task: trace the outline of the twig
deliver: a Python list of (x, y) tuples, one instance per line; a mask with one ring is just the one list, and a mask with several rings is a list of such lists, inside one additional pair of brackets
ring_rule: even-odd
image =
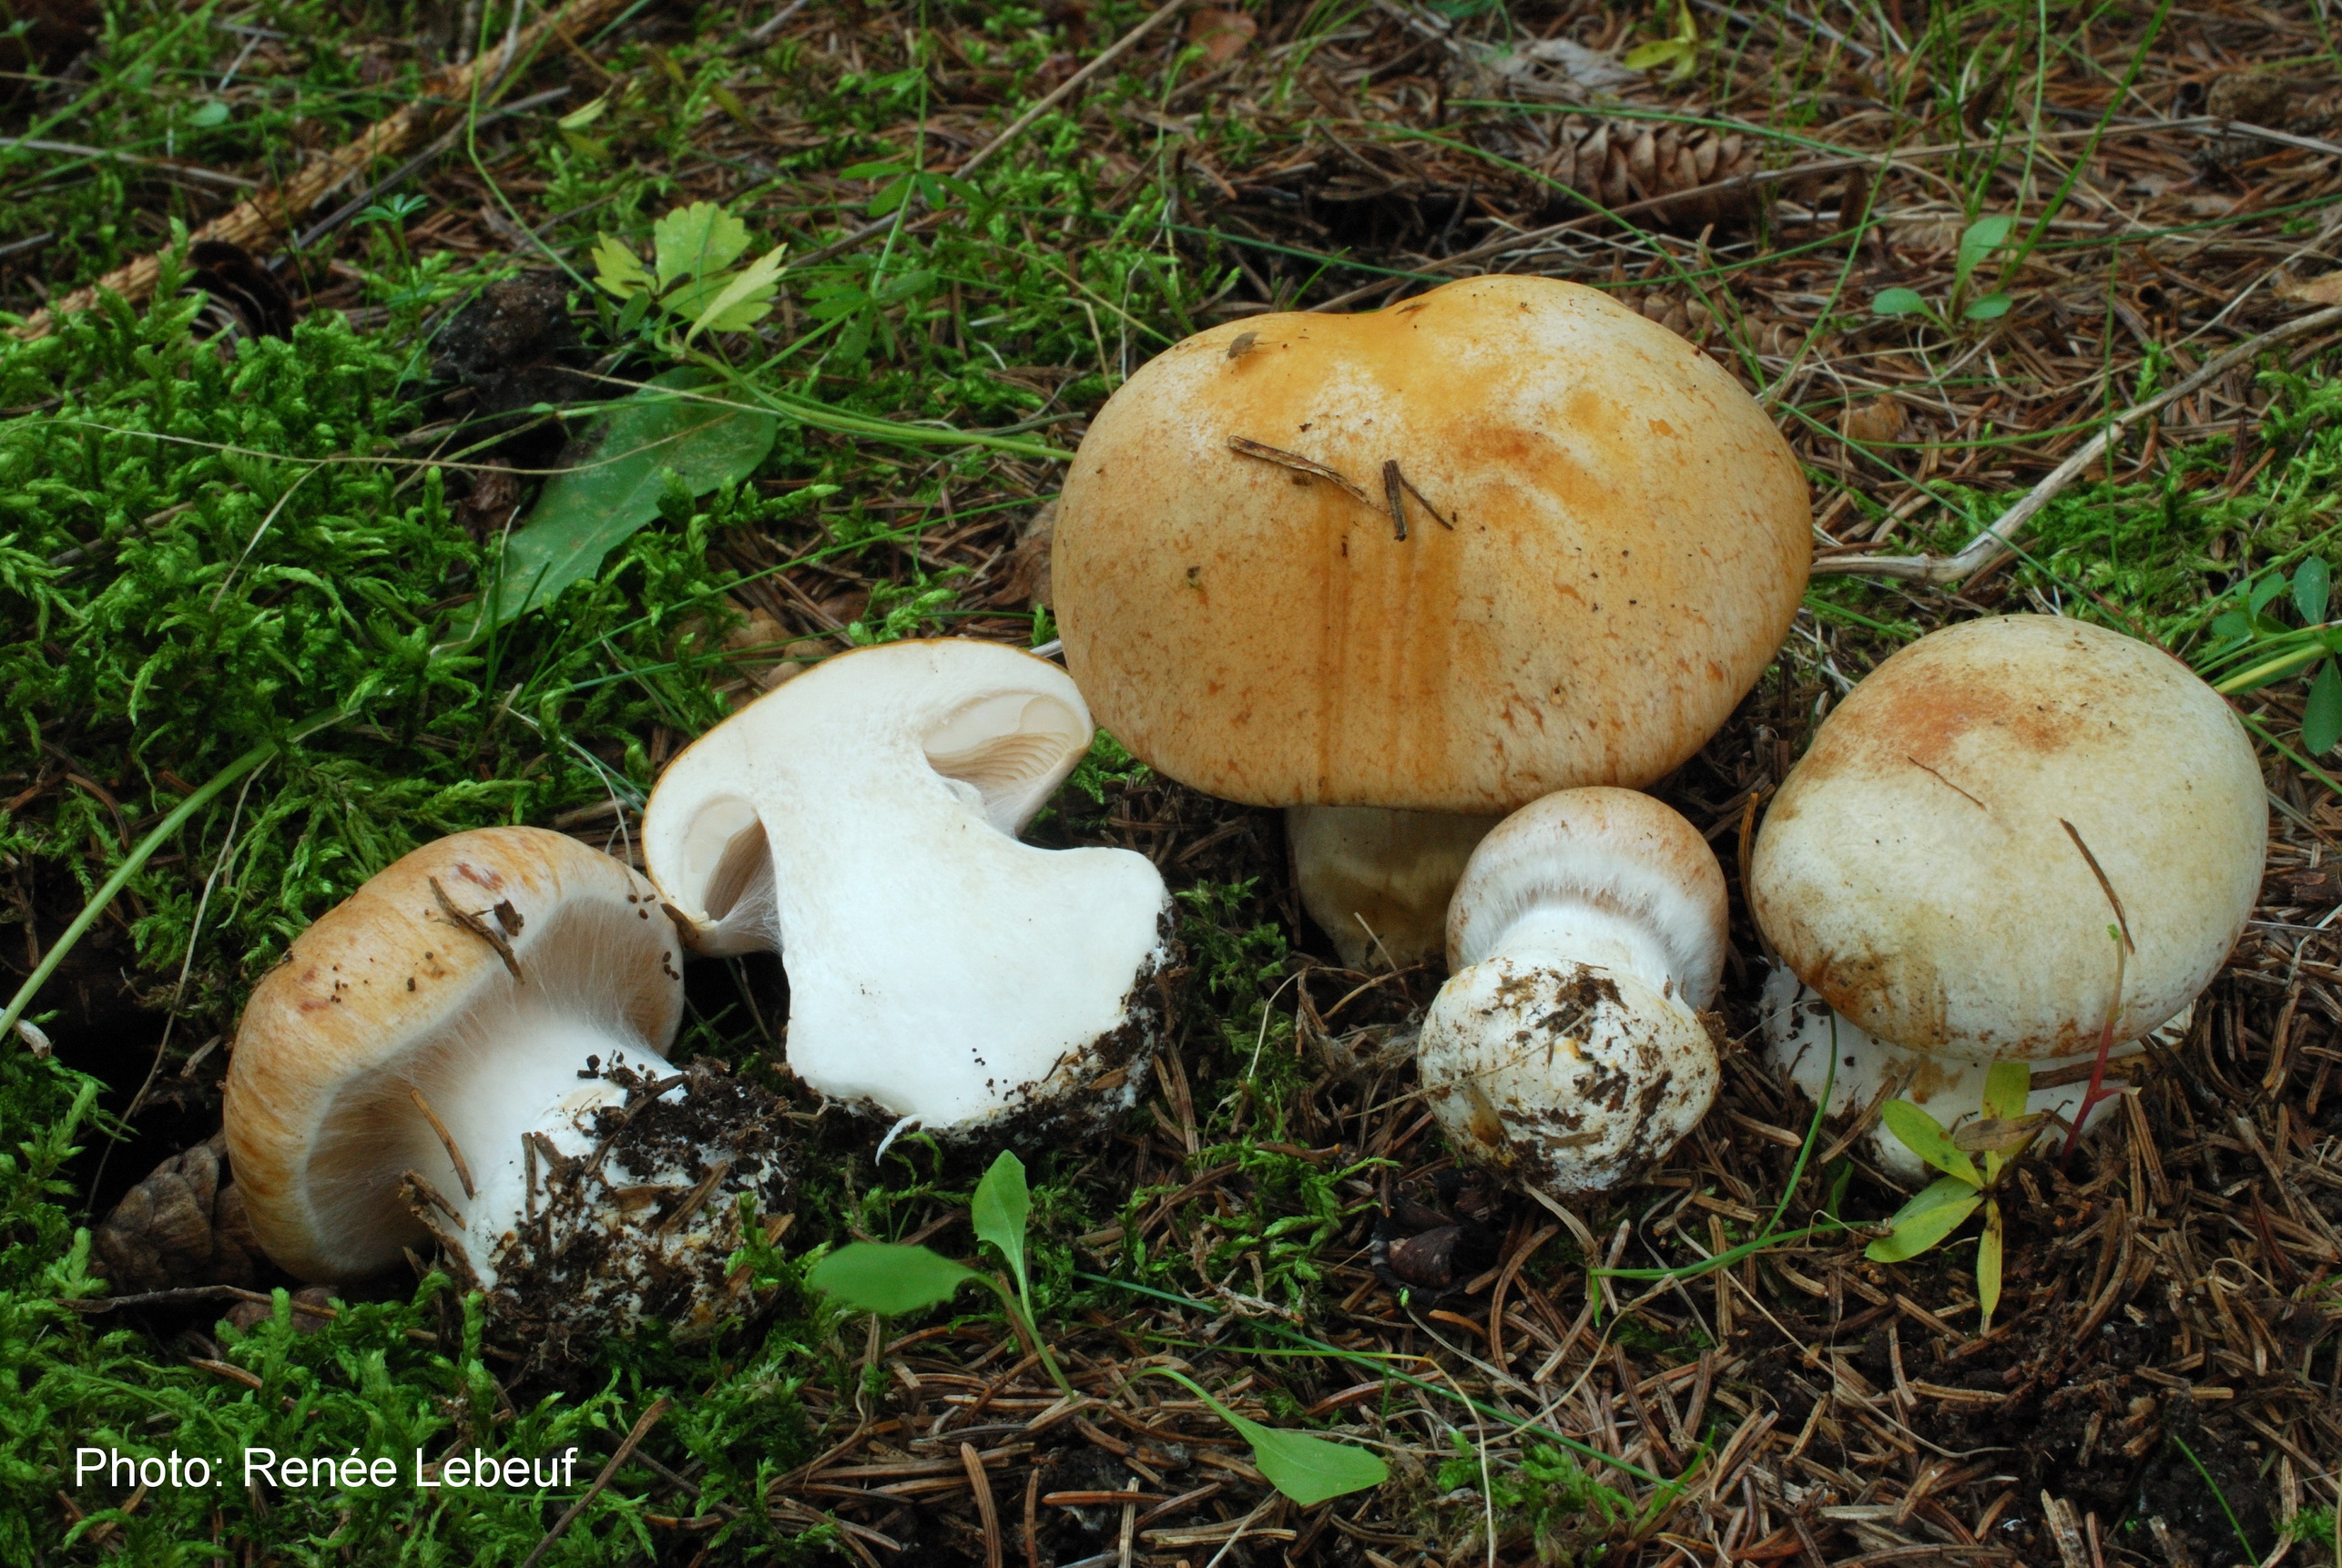
[(633, 1425), (623, 1441), (580, 1499), (564, 1512), (521, 1564), (519, 1568), (534, 1568), (584, 1511), (609, 1483), (616, 1472), (671, 1406), (670, 1397), (661, 1395)]
[(467, 1199), (476, 1199), (478, 1195), (474, 1181), (460, 1148), (451, 1134), (418, 1086), (410, 1085), (409, 1095), (438, 1137), (449, 1157)]
[(2012, 541), (2061, 493), (2135, 423), (2215, 380), (2270, 347), (2342, 323), (2342, 306), (2332, 306), (2290, 321), (2236, 345), (2173, 386), (2120, 413), (1953, 556), (1826, 557), (1813, 562), (1813, 574), (1878, 575), (1939, 585), (1954, 584), (1995, 565), (2016, 553)]
[(971, 1485), (984, 1535), (986, 1568), (1003, 1568), (1003, 1542), (994, 1496), (981, 1454), (972, 1442), (962, 1441), (959, 1455)]
[[(1372, 498), (1359, 486), (1334, 469), (1301, 455), (1241, 436), (1229, 436), (1227, 443), (1229, 451), (1298, 473), (1325, 480), (1336, 485), (1364, 505), (1378, 510)], [(1398, 537), (1405, 538), (1402, 520)]]
[(509, 941), (502, 932), (493, 929), (476, 914), (466, 912), (456, 909), (435, 876), (427, 879), (443, 914), (451, 923), (489, 943), (496, 952), (513, 978), (517, 982), (525, 981)]
[[(225, 241), (259, 253), (289, 231), (299, 218), (378, 159), (400, 154), (424, 136), (450, 108), (469, 104), (476, 93), (493, 90), (513, 64), (532, 53), (557, 29), (577, 30), (591, 26), (621, 9), (625, 0), (572, 0), (535, 25), (513, 33), (502, 46), (428, 82), (421, 96), (325, 157), (311, 161), (282, 185), (259, 192), (194, 232), (190, 239)], [(26, 340), (46, 336), (63, 315), (88, 309), (105, 290), (135, 304), (150, 297), (159, 279), (163, 253), (150, 253), (26, 319), (15, 331)]]

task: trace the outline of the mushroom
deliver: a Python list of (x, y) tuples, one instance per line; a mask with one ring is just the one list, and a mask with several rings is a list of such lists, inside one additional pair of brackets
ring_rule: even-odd
[(1418, 1069), (1431, 1107), (1461, 1156), (1565, 1194), (1598, 1190), (1629, 1179), (1662, 1157), (1707, 1112), (1720, 1082), (1716, 1049), (1700, 1013), (1716, 993), (1727, 939), (1726, 882), (1714, 853), (1695, 829), (1662, 802), (1629, 790), (1595, 786), (1553, 793), (1509, 816), (1480, 843), (1454, 892), (1448, 921), (1449, 978), (1423, 1020)]
[[(1949, 1125), (1980, 1112), (1985, 1073), (1994, 1060), (2025, 1059), (2051, 1084), (2032, 1091), (2028, 1111), (2074, 1116), (2103, 1035), (2124, 1046), (2179, 1016), (2225, 962), (2256, 898), (2266, 841), (2266, 796), (2249, 741), (2226, 703), (2176, 659), (2113, 630), (2053, 616), (2016, 616), (1968, 622), (1928, 635), (1889, 657), (1830, 713), (1775, 799), (1756, 843), (1748, 887), (1755, 917), (1781, 964), (1765, 993), (1766, 1035), (1776, 1062), (1817, 1099), (1828, 1076), (1833, 1111), (1892, 1090)], [(1874, 1133), (1871, 1146), (1894, 1175), (1918, 1176), (1922, 1164), (1896, 1140)]]
[(239, 1022), (224, 1097), (227, 1145), (252, 1230), (270, 1258), (305, 1281), (346, 1282), (378, 1273), (436, 1235), (460, 1276), (510, 1297), (525, 1278), (545, 1291), (524, 1312), (575, 1323), (598, 1311), (621, 1323), (650, 1311), (685, 1326), (714, 1310), (727, 1256), (740, 1245), (735, 1196), (753, 1192), (768, 1215), (787, 1205), (791, 1179), (758, 1103), (733, 1117), (738, 1127), (648, 1147), (638, 1135), (687, 1114), (704, 1123), (745, 1092), (689, 1089), (664, 1057), (683, 1008), (676, 938), (649, 884), (619, 862), (562, 834), (525, 827), (462, 832), (408, 853), (310, 926), (255, 990)]
[(1001, 1127), (1027, 1135), (1061, 1124), (1094, 1123), (1135, 1103), (1163, 1015), (1160, 985), (1171, 966), (1171, 904), (1160, 875), (1142, 854), (1101, 847), (1044, 851), (1014, 837), (1085, 753), (1093, 729), (1080, 692), (1057, 666), (1014, 649), (971, 639), (884, 644), (836, 656), (743, 708), (677, 756), (657, 784), (642, 829), (649, 871), (703, 952), (760, 946), (781, 952), (789, 984), (788, 1064), (813, 1089), (942, 1135)]
[(1338, 806), (1295, 806), (1286, 812), (1288, 845), (1300, 901), (1349, 968), (1363, 968), (1377, 952), (1396, 968), (1443, 952), (1448, 901), (1473, 850), (1500, 816), (1444, 813)]
[[(1258, 806), (1373, 808), (1494, 818), (1560, 788), (1648, 784), (1684, 762), (1720, 727), (1786, 636), (1807, 582), (1811, 516), (1800, 468), (1765, 412), (1723, 368), (1678, 337), (1589, 288), (1533, 277), (1486, 277), (1451, 283), (1380, 312), (1258, 316), (1189, 337), (1136, 372), (1094, 420), (1066, 478), (1054, 540), (1053, 586), (1069, 667), (1106, 730), (1159, 772), (1218, 796)], [(1333, 833), (1298, 811), (1289, 826), (1305, 902), (1354, 962), (1370, 949), (1356, 915), (1420, 934), (1383, 944), (1400, 963), (1437, 951), (1441, 897), (1387, 902), (1473, 833), (1459, 824), (1427, 855), (1417, 832), (1388, 831), (1398, 869), (1362, 877), (1317, 858), (1329, 840), (1361, 845), (1355, 820)]]

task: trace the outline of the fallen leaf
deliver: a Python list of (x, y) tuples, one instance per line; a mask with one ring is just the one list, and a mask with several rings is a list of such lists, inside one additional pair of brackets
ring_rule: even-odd
[(606, 555), (657, 516), (669, 469), (695, 497), (749, 475), (770, 450), (778, 426), (773, 416), (759, 411), (671, 395), (710, 379), (689, 369), (667, 372), (610, 408), (600, 419), (599, 442), (590, 461), (550, 477), (524, 525), (514, 533), (502, 556), (500, 580), (483, 598), (473, 622), (459, 637), (464, 642), (531, 609), (553, 603), (566, 587), (596, 573)]
[(1896, 398), (1882, 395), (1862, 402), (1849, 405), (1843, 411), (1839, 423), (1842, 435), (1850, 443), (1868, 445), (1895, 441), (1904, 431), (1905, 418), (1903, 407)]
[(2275, 283), (2273, 291), (2281, 299), (2302, 303), (2326, 305), (2342, 303), (2342, 270), (2336, 270), (2313, 279), (2298, 280), (2281, 278)]
[(1240, 11), (1215, 7), (1199, 10), (1191, 18), (1186, 30), (1187, 43), (1203, 48), (1207, 65), (1217, 66), (1226, 63), (1245, 48), (1258, 34), (1258, 24), (1252, 16)]

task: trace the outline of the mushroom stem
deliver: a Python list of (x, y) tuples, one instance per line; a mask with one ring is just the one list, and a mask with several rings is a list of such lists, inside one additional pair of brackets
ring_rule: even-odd
[(1382, 958), (1400, 968), (1441, 953), (1448, 903), (1471, 852), (1501, 818), (1368, 807), (1294, 806), (1286, 810), (1287, 835), (1298, 893), (1311, 918), (1328, 933), (1343, 962), (1355, 969)]
[(1646, 922), (1581, 900), (1564, 898), (1528, 907), (1498, 937), (1484, 957), (1502, 957), (1519, 963), (1557, 968), (1589, 966), (1634, 976), (1671, 1000), (1683, 991), (1683, 978), (1668, 949)]
[[(1765, 988), (1759, 1010), (1769, 1058), (1807, 1097), (1819, 1100), (1834, 1046), (1838, 1059), (1827, 1108), (1828, 1115), (1862, 1110), (1883, 1093), (1915, 1103), (1948, 1129), (1981, 1115), (1987, 1074), (1996, 1057), (1954, 1050), (1919, 1051), (1897, 1046), (1873, 1036), (1838, 1013), (1786, 967), (1775, 966)], [(2120, 1095), (2102, 1094), (2085, 1109), (2090, 1085), (2084, 1081), (2031, 1090), (2025, 1110), (2070, 1125), (2081, 1115), (2077, 1136), (2100, 1124)], [(1929, 1174), (1925, 1161), (1879, 1125), (1865, 1140), (1880, 1169), (1898, 1179), (1918, 1182)], [(2098, 1063), (2098, 1051), (2031, 1061), (2035, 1080)], [(2134, 1041), (2113, 1045), (2108, 1059), (2118, 1062), (2144, 1049)], [(2190, 1008), (2155, 1034), (2184, 1033), (2193, 1013)]]
[[(529, 1141), (535, 1134), (564, 1158), (588, 1157), (601, 1141), (593, 1127), (596, 1111), (624, 1105), (626, 1091), (601, 1071), (620, 1064), (651, 1081), (667, 1077), (675, 1071), (664, 1059), (621, 1033), (567, 1019), (529, 1020), (517, 1037), (507, 1036), (497, 1052), (473, 1054), (469, 1074), (457, 1080), (453, 1074), (424, 1087), (446, 1139), (423, 1128), (412, 1152), (411, 1166), (432, 1181), (462, 1213), (464, 1247), (484, 1288), (496, 1281), (495, 1257), (506, 1237), (523, 1226), (529, 1217)], [(657, 1173), (613, 1173), (609, 1185), (657, 1180)], [(462, 1150), (468, 1171), (457, 1167), (452, 1151)]]
[(1591, 789), (1557, 792), (1514, 814), (1482, 840), (1457, 890), (1449, 920), (1452, 975), (1428, 1010), (1420, 1037), (1420, 1074), (1433, 1110), (1463, 1156), (1568, 1193), (1615, 1186), (1664, 1156), (1708, 1108), (1721, 1076), (1715, 1047), (1696, 1010), (1716, 990), (1726, 931), (1722, 871), (1698, 832), (1663, 804), (1624, 789)]

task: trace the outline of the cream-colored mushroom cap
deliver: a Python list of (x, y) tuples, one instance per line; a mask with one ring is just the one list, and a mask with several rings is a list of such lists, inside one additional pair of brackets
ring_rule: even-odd
[(400, 1196), (402, 1174), (415, 1170), (462, 1207), (466, 1194), (443, 1141), (413, 1098), (418, 1091), (450, 1134), (484, 1195), (514, 1186), (524, 1154), (518, 1137), (543, 1096), (598, 1102), (618, 1096), (606, 1084), (579, 1083), (577, 1065), (587, 1049), (652, 1064), (677, 1029), (682, 1005), (678, 942), (648, 882), (619, 862), (562, 834), (525, 827), (459, 832), (405, 855), (309, 927), (254, 991), (239, 1025), (226, 1090), (225, 1120), (231, 1161), (256, 1233), (270, 1258), (300, 1278), (347, 1282), (379, 1271), (432, 1238)]
[(1107, 402), (1082, 443), (1060, 502), (1052, 574), (1068, 665), (1101, 725), (1147, 763), (1190, 786), (1252, 805), (1352, 805), (1497, 813), (1570, 785), (1649, 783), (1686, 759), (1718, 728), (1777, 651), (1801, 599), (1810, 551), (1808, 492), (1795, 459), (1764, 412), (1723, 368), (1685, 341), (1594, 290), (1545, 279), (1492, 277), (1455, 282), (1380, 312), (1254, 317), (1188, 338), (1141, 369)]
[(2134, 950), (2124, 954), (2117, 1044), (2151, 1032), (2182, 1010), (2214, 976), (2241, 932), (2259, 888), (2267, 825), (2264, 784), (2245, 731), (2224, 700), (2175, 658), (2121, 634), (2065, 617), (2019, 616), (1969, 622), (1931, 634), (1889, 657), (1831, 713), (1773, 802), (1756, 845), (1749, 888), (1755, 916), (1784, 962), (1848, 1021), (1893, 1046), (1981, 1057), (2042, 1059), (2094, 1051), (2107, 1017), (2116, 974), (2114, 898)]

